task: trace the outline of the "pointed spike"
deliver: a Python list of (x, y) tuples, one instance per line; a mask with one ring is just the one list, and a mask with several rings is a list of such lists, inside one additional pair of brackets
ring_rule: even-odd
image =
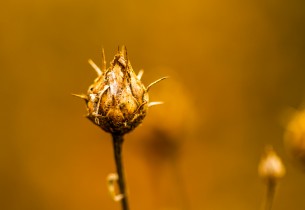
[(103, 72), (101, 70), (90, 58), (88, 61), (90, 65), (91, 65), (98, 75), (99, 76), (101, 76)]
[(123, 52), (125, 52), (124, 56), (126, 60), (126, 67), (128, 68), (129, 67), (129, 63), (127, 51), (127, 47), (125, 45), (124, 48), (125, 46), (125, 51)]
[(126, 60), (128, 60), (127, 48), (126, 45), (123, 45), (122, 49), (123, 47), (123, 54)]
[(127, 49), (125, 45), (122, 45), (121, 50), (120, 52), (124, 59), (127, 60)]
[(143, 75), (144, 71), (145, 70), (141, 69), (138, 74), (137, 77), (140, 81)]
[(120, 52), (119, 53), (119, 57), (118, 61), (125, 67), (128, 68), (129, 64), (128, 66), (127, 50), (125, 46), (123, 45)]
[(86, 100), (84, 101), (88, 101), (89, 100), (87, 95), (83, 94), (72, 94), (73, 96)]
[(155, 81), (148, 85), (146, 89), (147, 89), (147, 91), (154, 85), (165, 79), (170, 78), (168, 77), (163, 77)]
[(151, 107), (157, 105), (161, 105), (165, 103), (163, 102), (159, 101), (161, 102), (149, 102), (148, 107)]
[(104, 48), (102, 48), (102, 71), (105, 72), (106, 70), (106, 59), (105, 55)]

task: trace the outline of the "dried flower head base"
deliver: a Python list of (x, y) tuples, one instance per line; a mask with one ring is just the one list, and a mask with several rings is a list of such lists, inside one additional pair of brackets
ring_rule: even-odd
[(261, 160), (259, 164), (258, 171), (259, 175), (266, 183), (267, 189), (266, 198), (264, 202), (264, 210), (271, 210), (272, 208), (273, 202), (275, 195), (277, 185), (279, 180), (284, 176), (286, 172), (285, 167), (280, 158), (275, 152), (271, 146), (266, 146), (265, 150), (265, 154), (263, 155)]
[[(148, 107), (155, 105), (162, 104), (162, 102), (149, 102), (148, 91), (153, 85), (167, 78), (167, 77), (160, 78), (146, 87), (141, 83), (141, 78), (143, 74), (143, 70), (139, 71), (138, 75), (135, 74), (128, 58), (126, 46), (125, 48), (124, 45), (120, 51), (120, 48), (110, 64), (109, 68), (106, 68), (106, 64), (104, 50), (102, 52), (102, 65), (101, 69), (90, 59), (89, 63), (97, 73), (98, 76), (90, 87), (87, 94), (73, 95), (84, 99), (86, 103), (88, 112), (87, 117), (90, 120), (105, 131), (112, 134), (113, 139), (114, 153), (117, 170), (117, 180), (120, 190), (121, 195), (114, 195), (113, 185), (110, 184), (109, 190), (115, 201), (121, 201), (123, 210), (128, 210), (128, 204), (125, 189), (125, 185), (123, 173), (122, 159), (121, 155), (122, 151), (123, 135), (131, 131), (142, 122), (147, 113)], [(108, 183), (114, 183), (112, 179), (111, 179)]]

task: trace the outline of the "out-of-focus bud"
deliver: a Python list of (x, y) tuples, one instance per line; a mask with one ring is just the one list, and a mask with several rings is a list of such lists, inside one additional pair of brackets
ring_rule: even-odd
[(288, 124), (286, 130), (284, 137), (285, 145), (287, 150), (293, 159), (296, 160), (305, 170), (305, 110), (301, 112), (295, 112), (295, 113)]
[(285, 168), (281, 160), (272, 148), (273, 147), (268, 146), (265, 150), (265, 154), (263, 156), (259, 164), (258, 170), (259, 176), (265, 180), (272, 181), (276, 181), (281, 178), (285, 175)]
[(198, 115), (197, 108), (194, 104), (192, 95), (188, 91), (188, 89), (180, 79), (179, 81), (179, 75), (174, 70), (164, 67), (155, 68), (150, 74), (152, 78), (163, 72), (167, 74), (171, 75), (171, 79), (153, 91), (158, 98), (165, 101), (161, 109), (157, 108), (153, 108), (150, 112), (154, 113), (146, 120), (141, 129), (134, 138), (138, 144), (140, 151), (144, 152), (143, 156), (151, 163), (154, 161), (156, 165), (161, 165), (161, 162), (167, 161), (173, 158), (177, 158), (182, 153), (182, 145), (195, 139), (194, 135), (198, 122)]
[[(183, 79), (179, 80), (179, 74), (175, 71), (165, 67), (156, 67), (147, 77), (154, 77), (162, 73), (166, 72), (166, 74), (171, 75), (171, 79), (153, 91), (158, 98), (165, 101), (161, 109), (156, 107), (151, 110), (151, 115), (146, 120), (141, 129), (133, 137), (134, 142), (138, 150), (136, 153), (141, 155), (141, 159), (145, 159), (147, 168), (151, 176), (151, 182), (153, 186), (153, 192), (158, 192), (153, 195), (155, 200), (159, 201), (153, 209), (159, 209), (165, 206), (158, 206), (158, 203), (167, 203), (168, 195), (177, 197), (176, 209), (190, 209), (188, 197), (186, 195), (184, 179), (180, 166), (180, 160), (189, 144), (197, 139), (195, 135), (198, 123), (198, 114), (197, 107), (194, 103), (194, 99)], [(202, 123), (203, 117), (201, 113), (200, 118)], [(163, 176), (169, 172), (170, 176)], [(166, 191), (163, 190), (166, 186)]]

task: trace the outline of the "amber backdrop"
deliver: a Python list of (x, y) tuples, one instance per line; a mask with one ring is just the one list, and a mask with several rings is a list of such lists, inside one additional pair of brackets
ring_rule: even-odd
[(107, 62), (113, 58), (118, 45), (126, 44), (131, 63), (136, 71), (145, 69), (143, 80), (146, 85), (163, 75), (170, 75), (170, 79), (159, 84), (151, 90), (151, 100), (164, 100), (166, 105), (152, 108), (142, 126), (127, 136), (124, 148), (124, 157), (131, 209), (136, 210), (174, 209), (243, 210), (256, 210), (260, 208), (265, 186), (257, 176), (257, 165), (265, 144), (272, 144), (287, 166), (287, 175), (282, 181), (278, 192), (274, 210), (305, 210), (305, 175), (290, 162), (283, 146), (283, 136), (288, 110), (301, 107), (305, 97), (305, 4), (303, 0), (215, 1), (192, 0), (186, 1), (139, 1), (55, 0), (33, 1), (9, 0), (1, 2), (0, 11), (1, 126), (0, 169), (0, 210), (79, 210), (120, 209), (119, 205), (111, 200), (106, 188), (105, 177), (115, 170), (110, 137), (82, 116), (86, 114), (84, 103), (69, 94), (85, 92), (96, 75), (86, 61), (91, 58), (101, 65), (101, 47), (105, 47)]

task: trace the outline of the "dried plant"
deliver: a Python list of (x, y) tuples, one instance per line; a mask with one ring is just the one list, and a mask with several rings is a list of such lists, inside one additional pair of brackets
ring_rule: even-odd
[(267, 146), (265, 150), (265, 154), (262, 157), (258, 170), (259, 175), (265, 182), (267, 186), (267, 190), (266, 197), (264, 204), (264, 210), (271, 210), (272, 208), (274, 198), (278, 182), (285, 174), (286, 173), (285, 168), (281, 160), (275, 152), (271, 146)]
[[(92, 60), (89, 60), (90, 65), (94, 68), (98, 75), (93, 84), (90, 86), (87, 94), (78, 95), (74, 94), (76, 96), (85, 100), (88, 112), (87, 117), (89, 119), (95, 124), (112, 135), (114, 154), (117, 172), (117, 174), (112, 174), (108, 178), (109, 190), (112, 196), (115, 201), (121, 201), (122, 207), (123, 210), (129, 209), (128, 204), (125, 186), (122, 159), (122, 145), (124, 140), (123, 136), (138, 126), (143, 120), (147, 113), (148, 107), (160, 104), (163, 102), (149, 102), (148, 90), (155, 84), (166, 78), (166, 77), (157, 80), (146, 87), (142, 84), (141, 79), (143, 73), (142, 69), (137, 76), (133, 70), (127, 55), (127, 49), (123, 46), (121, 50), (119, 49), (107, 70), (104, 52), (102, 59), (103, 61), (101, 70)], [(120, 193), (119, 195), (115, 195), (114, 190), (114, 181), (118, 181)]]
[(286, 131), (284, 136), (285, 146), (290, 156), (298, 165), (303, 171), (304, 173), (305, 169), (305, 110), (299, 111), (300, 110), (295, 110), (288, 124), (287, 123)]

